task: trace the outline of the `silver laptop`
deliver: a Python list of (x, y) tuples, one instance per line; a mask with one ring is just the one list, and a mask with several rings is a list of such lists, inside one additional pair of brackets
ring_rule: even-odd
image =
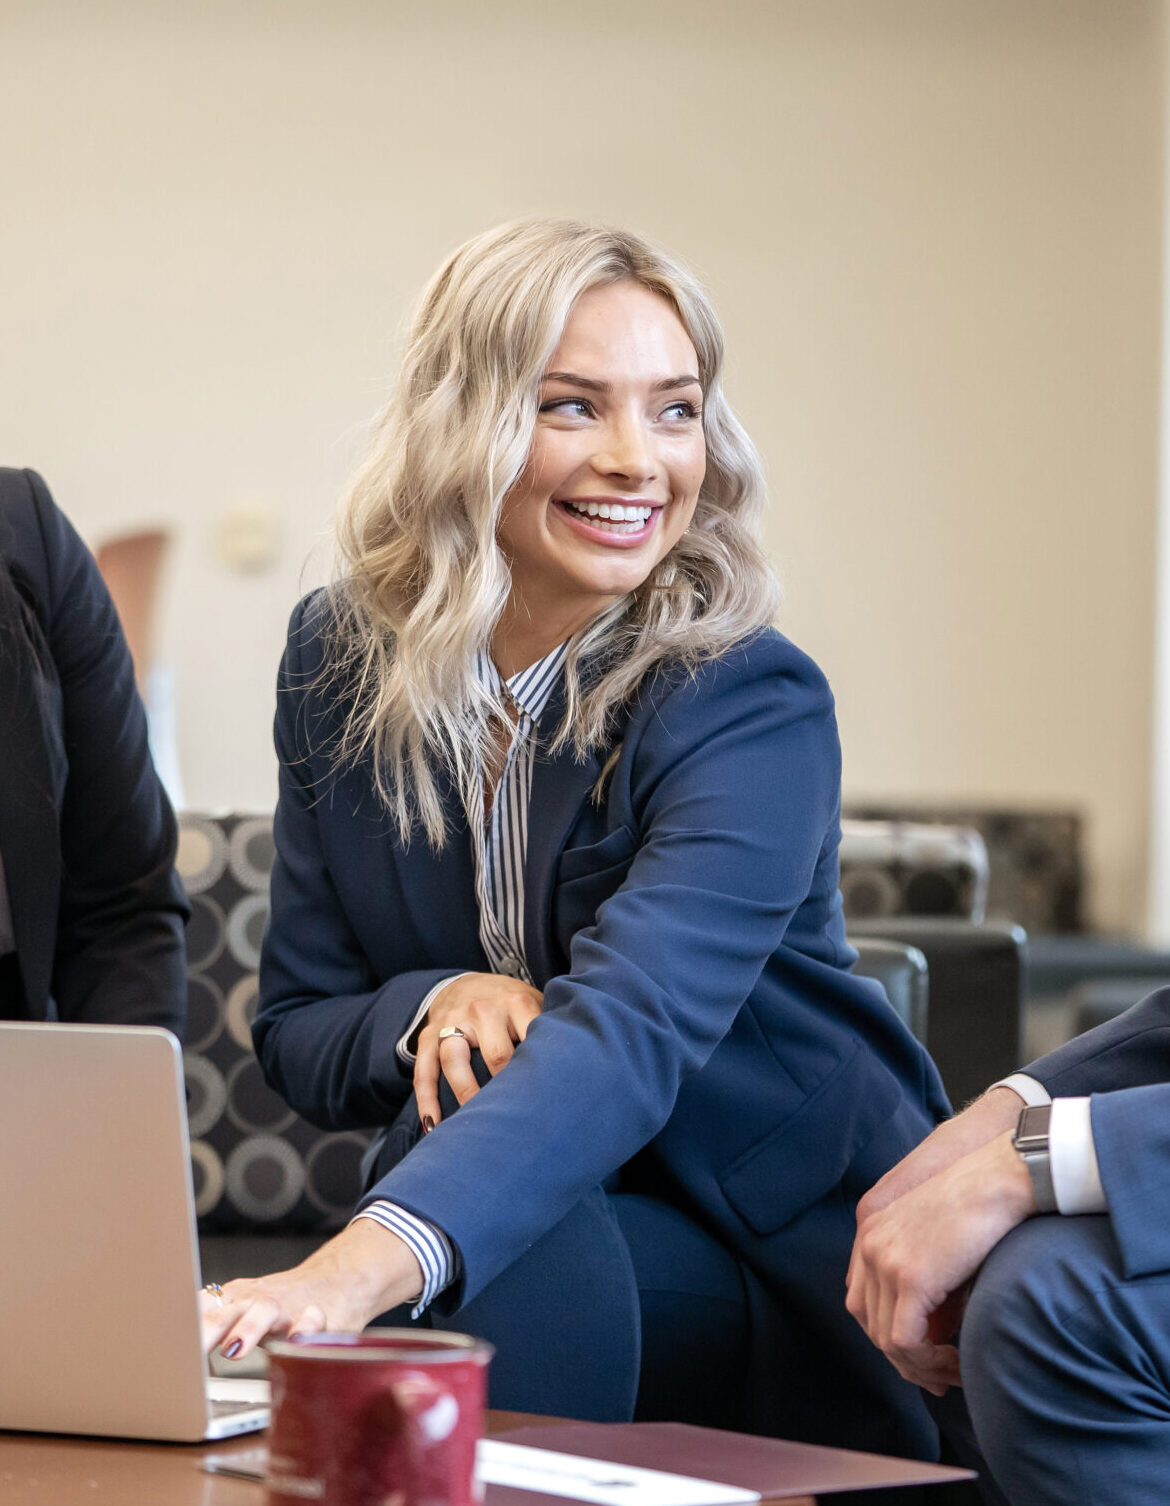
[(267, 1425), (267, 1382), (211, 1378), (202, 1352), (197, 1290), (200, 1284), (181, 1054), (176, 1038), (162, 1028), (0, 1023), (0, 1428), (181, 1441), (221, 1438)]

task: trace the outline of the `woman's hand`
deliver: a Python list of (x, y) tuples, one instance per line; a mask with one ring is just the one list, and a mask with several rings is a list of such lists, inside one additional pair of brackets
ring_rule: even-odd
[[(414, 1085), (420, 1118), (427, 1129), (441, 1121), (438, 1093), (440, 1075), (445, 1076), (460, 1105), (468, 1101), (480, 1088), (471, 1066), (471, 1048), (478, 1048), (489, 1072), (495, 1077), (511, 1059), (516, 1045), (525, 1039), (529, 1023), (542, 1012), (542, 992), (519, 980), (497, 974), (469, 973), (450, 981), (437, 995), (417, 1039)], [(451, 1027), (458, 1027), (463, 1037), (451, 1035), (440, 1041), (441, 1032)]]
[(423, 1275), (417, 1260), (403, 1241), (373, 1219), (358, 1219), (294, 1269), (259, 1278), (231, 1280), (220, 1289), (220, 1297), (205, 1288), (200, 1294), (204, 1348), (207, 1353), (218, 1345), (227, 1359), (239, 1359), (250, 1353), (264, 1336), (332, 1332), (358, 1332), (380, 1313), (414, 1297), (423, 1291)]

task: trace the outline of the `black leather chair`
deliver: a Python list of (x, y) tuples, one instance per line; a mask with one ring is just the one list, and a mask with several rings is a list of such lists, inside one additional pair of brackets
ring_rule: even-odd
[(904, 943), (883, 938), (850, 936), (850, 941), (859, 955), (854, 972), (874, 979), (882, 984), (891, 1003), (903, 1021), (920, 1041), (926, 1043), (929, 1017), (929, 976), (927, 960), (920, 950)]
[(994, 1082), (1021, 1066), (1023, 1006), (1027, 979), (1027, 941), (1023, 929), (1008, 922), (975, 922), (917, 917), (850, 922), (850, 939), (854, 945), (880, 938), (919, 950), (925, 958), (929, 974), (926, 1044), (938, 1066), (956, 1111)]

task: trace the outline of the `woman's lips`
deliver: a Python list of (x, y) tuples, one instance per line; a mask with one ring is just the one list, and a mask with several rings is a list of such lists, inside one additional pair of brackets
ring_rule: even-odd
[(638, 502), (606, 502), (558, 500), (557, 505), (561, 513), (576, 530), (594, 539), (615, 543), (638, 543), (651, 532), (662, 506)]

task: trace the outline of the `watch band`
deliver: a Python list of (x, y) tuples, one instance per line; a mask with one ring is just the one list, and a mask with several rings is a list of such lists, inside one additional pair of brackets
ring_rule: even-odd
[(1049, 1138), (1049, 1125), (1051, 1114), (1051, 1103), (1040, 1106), (1025, 1106), (1021, 1112), (1012, 1139), (1012, 1144), (1024, 1161), (1031, 1179), (1037, 1212), (1043, 1214), (1058, 1212), (1052, 1175)]

